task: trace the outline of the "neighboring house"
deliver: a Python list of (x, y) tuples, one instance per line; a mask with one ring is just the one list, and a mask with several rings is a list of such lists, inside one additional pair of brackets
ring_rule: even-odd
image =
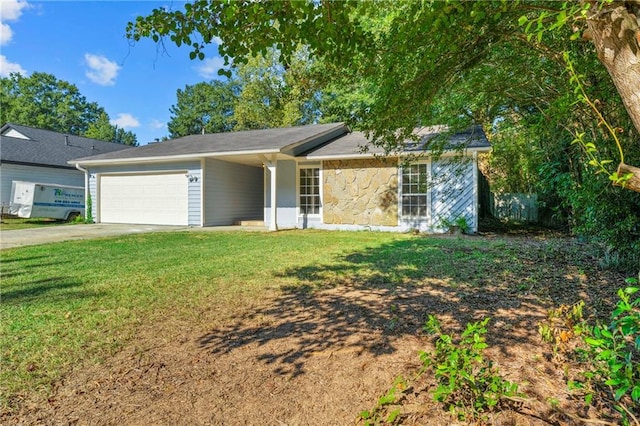
[(397, 231), (417, 229), (428, 232), (443, 231), (442, 222), (464, 216), (472, 231), (478, 231), (478, 152), (489, 152), (491, 148), (480, 126), (450, 138), (441, 157), (435, 161), (428, 154), (411, 159), (412, 164), (404, 164), (407, 154), (421, 153), (437, 133), (435, 128), (418, 130), (420, 140), (406, 145), (406, 151), (381, 159), (379, 149), (372, 148), (365, 154), (360, 148), (368, 142), (362, 133), (352, 132), (341, 123), (189, 136), (127, 150), (77, 159), (71, 162), (88, 170), (90, 192), (94, 200), (93, 219), (98, 222), (207, 226), (230, 225), (243, 220), (261, 220), (272, 230), (286, 228), (361, 229)]
[(70, 135), (15, 124), (7, 123), (0, 128), (0, 204), (4, 213), (10, 202), (12, 184), (13, 180), (84, 187), (85, 181), (85, 174), (68, 163), (71, 159), (122, 150), (130, 146)]

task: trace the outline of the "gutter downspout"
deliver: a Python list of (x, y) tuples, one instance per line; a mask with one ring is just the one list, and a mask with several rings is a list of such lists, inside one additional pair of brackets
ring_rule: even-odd
[(88, 169), (83, 168), (78, 164), (80, 163), (75, 163), (75, 168), (84, 173), (85, 177), (85, 220), (91, 220), (93, 223), (93, 218), (94, 217), (90, 218), (87, 217), (88, 213), (88, 208), (87, 210), (86, 205), (88, 201), (90, 196), (89, 191), (89, 174)]

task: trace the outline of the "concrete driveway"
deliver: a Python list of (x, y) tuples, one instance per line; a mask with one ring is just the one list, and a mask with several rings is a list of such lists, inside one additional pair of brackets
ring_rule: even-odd
[(211, 231), (241, 231), (267, 232), (267, 228), (263, 226), (231, 226), (199, 227), (125, 224), (101, 224), (89, 224), (54, 226), (4, 231), (0, 229), (0, 250), (17, 247), (72, 240), (88, 239), (138, 233), (184, 231), (204, 232)]
[(172, 231), (193, 229), (183, 226), (130, 225), (122, 224), (82, 224), (78, 225), (50, 226), (46, 227), (4, 231), (0, 229), (0, 249), (6, 249), (16, 247), (71, 240), (87, 239), (138, 233)]

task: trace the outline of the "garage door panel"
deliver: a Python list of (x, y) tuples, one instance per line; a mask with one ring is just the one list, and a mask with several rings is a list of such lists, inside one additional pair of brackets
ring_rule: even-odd
[(188, 182), (184, 172), (174, 173), (138, 175), (102, 175), (100, 182), (100, 221), (107, 223), (125, 223), (171, 225), (188, 225)]

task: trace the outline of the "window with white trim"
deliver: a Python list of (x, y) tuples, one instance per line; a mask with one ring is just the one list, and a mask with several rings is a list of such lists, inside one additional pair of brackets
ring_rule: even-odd
[(301, 167), (299, 170), (299, 200), (300, 214), (315, 215), (320, 214), (320, 169), (317, 167)]
[(428, 190), (427, 179), (427, 163), (418, 163), (402, 168), (402, 216), (411, 217), (427, 217), (427, 194)]

